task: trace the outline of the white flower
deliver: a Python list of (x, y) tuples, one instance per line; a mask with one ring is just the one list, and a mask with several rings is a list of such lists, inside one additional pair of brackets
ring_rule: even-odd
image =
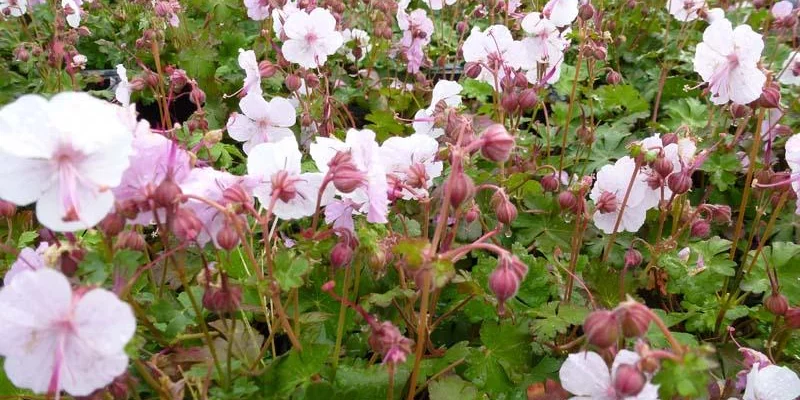
[(784, 18), (791, 17), (794, 7), (792, 2), (787, 0), (782, 0), (774, 3), (770, 11), (773, 17), (778, 20)]
[(710, 24), (720, 20), (725, 19), (725, 13), (723, 9), (721, 8), (713, 8), (706, 11), (706, 13), (705, 20)]
[(565, 35), (570, 32), (569, 27), (561, 33), (552, 22), (538, 13), (534, 12), (526, 15), (521, 24), (527, 35), (521, 42), (525, 50), (522, 68), (529, 71), (526, 75), (530, 82), (538, 82), (540, 75), (547, 78), (546, 82), (551, 84), (556, 82), (560, 76), (560, 70), (564, 57), (564, 52), (570, 44)]
[(370, 43), (370, 36), (365, 30), (355, 29), (345, 29), (342, 33), (344, 44), (347, 44), (354, 41), (355, 47), (360, 49), (360, 54), (358, 58), (356, 57), (352, 48), (345, 48), (345, 55), (348, 60), (352, 62), (363, 60), (373, 47)]
[(120, 81), (117, 85), (115, 91), (115, 98), (122, 106), (126, 108), (130, 106), (131, 88), (127, 75), (127, 71), (121, 63), (116, 66), (116, 70)]
[(729, 100), (739, 104), (747, 104), (759, 98), (767, 76), (757, 67), (764, 45), (762, 36), (754, 32), (749, 25), (741, 25), (733, 29), (730, 21), (723, 19), (713, 23), (703, 32), (703, 42), (697, 45), (694, 60), (694, 68), (709, 85), (709, 90), (712, 94), (711, 99), (714, 104), (726, 104)]
[(471, 33), (462, 46), (464, 59), (467, 62), (479, 63), (482, 68), (480, 73), (476, 79), (484, 81), (492, 85), (495, 90), (501, 90), (500, 83), (503, 77), (518, 69), (524, 62), (524, 49), (521, 43), (513, 40), (511, 33), (505, 25), (491, 25), (483, 31), (474, 26)]
[(706, 5), (704, 0), (667, 0), (667, 10), (674, 18), (681, 22), (695, 21), (698, 17), (698, 11), (702, 10)]
[(0, 13), (5, 14), (6, 10), (10, 16), (14, 17), (18, 17), (26, 13), (27, 9), (27, 0), (0, 0)]
[[(800, 138), (800, 134), (795, 134), (788, 139), (785, 145), (785, 155), (786, 161), (791, 171), (792, 188), (794, 189), (795, 193), (800, 194)], [(800, 195), (799, 195), (796, 204), (796, 213), (800, 215)]]
[(10, 283), (0, 290), (0, 355), (5, 357), (4, 367), (6, 374), (14, 385), (31, 390), (36, 393), (58, 393), (62, 390), (74, 396), (85, 396), (106, 385), (126, 370), (128, 361), (124, 348), (135, 332), (135, 318), (129, 306), (107, 290), (96, 288), (82, 293), (73, 291), (66, 277), (53, 269), (45, 268), (21, 273)]
[(239, 48), (238, 65), (244, 70), (246, 74), (242, 91), (246, 94), (262, 95), (260, 68), (254, 52), (255, 51), (251, 50), (246, 51)]
[(800, 379), (795, 372), (788, 368), (774, 365), (759, 368), (759, 363), (755, 363), (747, 377), (747, 384), (743, 400), (792, 400), (800, 396)]
[(423, 0), (423, 1), (427, 6), (433, 10), (441, 10), (445, 4), (447, 5), (451, 5), (455, 4), (457, 0)]
[(577, 18), (579, 10), (578, 7), (578, 0), (549, 0), (545, 5), (542, 12), (545, 16), (557, 26), (562, 27), (569, 25)]
[(36, 209), (37, 218), (45, 226), (55, 231), (73, 231), (93, 226), (106, 216), (113, 206), (114, 196), (110, 189), (119, 185), (123, 173), (129, 165), (128, 157), (132, 152), (132, 133), (120, 118), (123, 108), (92, 97), (85, 93), (66, 92), (54, 96), (49, 101), (38, 95), (25, 95), (0, 110), (0, 198), (21, 206), (37, 202)]
[[(616, 222), (628, 187), (635, 168), (635, 161), (627, 156), (618, 160), (615, 164), (605, 165), (598, 171), (595, 183), (590, 193), (590, 197), (598, 208), (595, 212), (593, 218), (596, 226), (607, 234), (613, 233)], [(653, 205), (646, 195), (649, 189), (642, 173), (636, 175), (617, 231), (637, 232), (644, 223), (647, 210)]]
[(273, 30), (278, 37), (280, 38), (283, 31), (284, 24), (290, 15), (301, 10), (297, 7), (296, 1), (292, 0), (288, 0), (282, 8), (277, 8), (272, 10), (272, 16)]
[(388, 185), (386, 177), (386, 169), (380, 148), (375, 139), (375, 133), (368, 129), (361, 130), (349, 129), (344, 142), (336, 138), (317, 137), (310, 147), (310, 153), (319, 170), (325, 173), (329, 168), (328, 164), (339, 151), (350, 151), (354, 163), (357, 169), (364, 174), (366, 181), (365, 187), (360, 187), (350, 193), (339, 193), (340, 197), (351, 200), (360, 205), (359, 211), (367, 214), (367, 222), (378, 223), (386, 223), (388, 211)]
[[(420, 185), (424, 183), (424, 188), (414, 190), (417, 194), (422, 193), (433, 184), (433, 179), (442, 175), (443, 163), (435, 160), (439, 147), (438, 142), (432, 137), (421, 134), (414, 134), (408, 137), (390, 137), (380, 147), (387, 173), (410, 186), (415, 187), (413, 182), (423, 177), (422, 182), (416, 182)], [(406, 200), (417, 197), (407, 189), (402, 189), (402, 197)]]
[(433, 89), (431, 103), (428, 108), (418, 110), (414, 117), (414, 121), (412, 125), (417, 134), (423, 134), (435, 138), (439, 137), (444, 134), (444, 129), (435, 127), (433, 119), (436, 107), (442, 100), (449, 107), (456, 107), (460, 105), (462, 100), (460, 94), (463, 89), (461, 85), (454, 81), (441, 80), (436, 83)]
[[(288, 137), (274, 143), (263, 143), (256, 146), (250, 152), (247, 163), (248, 173), (253, 176), (261, 178), (261, 182), (253, 191), (254, 196), (258, 199), (265, 208), (272, 207), (272, 212), (280, 219), (297, 219), (313, 215), (317, 209), (317, 199), (322, 183), (324, 175), (320, 173), (301, 173), (301, 155), (295, 137)], [(332, 185), (328, 185), (322, 195), (320, 206), (324, 206), (333, 199), (334, 190)]]
[(253, 147), (261, 143), (270, 142), (275, 142), (294, 135), (290, 127), (296, 123), (296, 111), (293, 105), (287, 99), (280, 97), (275, 97), (268, 102), (258, 93), (251, 93), (241, 99), (239, 105), (243, 114), (233, 113), (230, 117), (227, 124), (228, 133), (233, 139), (245, 143), (243, 147), (245, 152), (249, 153)]
[(800, 86), (800, 51), (791, 52), (785, 61), (784, 61), (782, 69), (778, 78), (779, 81), (784, 84), (791, 85)]
[(9, 285), (15, 277), (27, 271), (34, 271), (45, 268), (47, 266), (45, 260), (44, 255), (49, 246), (46, 242), (42, 242), (35, 250), (33, 248), (27, 247), (21, 250), (15, 262), (11, 266), (3, 278), (4, 285)]
[(282, 52), (287, 61), (296, 63), (305, 68), (314, 68), (324, 65), (328, 56), (334, 54), (343, 43), (342, 35), (336, 29), (336, 20), (330, 12), (323, 8), (315, 8), (310, 14), (302, 11), (291, 14), (283, 25), (283, 30), (288, 39), (282, 46)]
[[(672, 174), (678, 173), (691, 164), (694, 158), (696, 150), (696, 143), (690, 138), (680, 138), (677, 143), (671, 143), (664, 146), (662, 140), (658, 134), (655, 134), (639, 142), (643, 150), (654, 152), (658, 152), (668, 161), (672, 164)], [(664, 176), (659, 179), (659, 173), (653, 169), (645, 166), (641, 168), (643, 174), (651, 178), (656, 182), (660, 182), (661, 186), (654, 188), (648, 185), (646, 192), (646, 197), (643, 203), (649, 208), (656, 206), (662, 200), (669, 201), (673, 193), (667, 184)]]
[(632, 400), (658, 400), (658, 385), (654, 385), (648, 382), (637, 396), (619, 397), (613, 385), (619, 366), (624, 364), (635, 365), (640, 359), (639, 355), (629, 350), (622, 350), (617, 353), (610, 372), (606, 363), (600, 355), (590, 351), (570, 354), (559, 371), (559, 378), (564, 389), (574, 395), (573, 399), (602, 400), (615, 400), (619, 399)]
[(65, 11), (66, 15), (66, 19), (69, 26), (73, 28), (77, 28), (80, 26), (81, 16), (81, 10), (80, 6), (76, 0), (62, 0), (61, 4)]
[(249, 18), (253, 20), (260, 21), (265, 19), (269, 17), (271, 8), (269, 0), (244, 0), (244, 4), (247, 9), (247, 14)]

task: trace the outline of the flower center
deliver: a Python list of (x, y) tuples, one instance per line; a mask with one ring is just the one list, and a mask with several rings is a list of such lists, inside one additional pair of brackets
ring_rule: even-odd
[(316, 33), (312, 31), (305, 34), (305, 40), (308, 44), (313, 46), (319, 38)]
[(76, 166), (81, 162), (84, 156), (81, 152), (75, 149), (69, 144), (62, 144), (54, 154), (53, 159), (57, 167), (59, 175), (59, 194), (63, 208), (63, 214), (62, 218), (64, 222), (73, 222), (79, 220), (79, 211), (80, 205), (78, 191), (77, 187), (80, 179)]
[(615, 194), (607, 191), (603, 192), (597, 202), (596, 206), (598, 211), (603, 214), (614, 212), (617, 210), (617, 199)]

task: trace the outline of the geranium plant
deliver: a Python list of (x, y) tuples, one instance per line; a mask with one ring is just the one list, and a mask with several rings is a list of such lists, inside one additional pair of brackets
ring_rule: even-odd
[(559, 0), (525, 3), (513, 0), (133, 0), (0, 0), (0, 395), (24, 398), (133, 399), (697, 399), (792, 400), (800, 397), (800, 248), (797, 224), (800, 207), (800, 6), (793, 1)]

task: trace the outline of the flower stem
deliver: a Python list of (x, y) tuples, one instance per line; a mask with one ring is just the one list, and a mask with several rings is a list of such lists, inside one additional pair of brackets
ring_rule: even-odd
[(411, 375), (407, 400), (414, 400), (421, 361), (426, 340), (428, 314), (428, 304), (430, 291), (431, 277), (431, 271), (423, 271), (423, 281), (421, 289), (421, 294), (419, 320), (417, 327), (417, 338), (414, 364)]

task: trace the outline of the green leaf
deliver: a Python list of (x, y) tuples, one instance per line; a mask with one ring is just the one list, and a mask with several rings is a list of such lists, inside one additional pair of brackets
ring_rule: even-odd
[(365, 119), (373, 124), (366, 125), (366, 127), (374, 130), (383, 134), (397, 135), (403, 133), (405, 129), (405, 126), (396, 121), (394, 112), (390, 110), (375, 110), (366, 115)]
[(38, 232), (32, 231), (27, 231), (21, 233), (18, 240), (17, 247), (21, 249), (26, 247), (32, 243), (33, 243), (35, 239), (39, 236)]
[(522, 323), (514, 324), (507, 320), (500, 323), (487, 321), (483, 322), (480, 333), (482, 348), (474, 351), (467, 357), (468, 367), (464, 375), (480, 388), (491, 393), (499, 393), (506, 392), (522, 381), (525, 372), (530, 370), (529, 362), (532, 356), (529, 344), (531, 340), (528, 330), (528, 324)]
[(709, 173), (709, 181), (713, 184), (721, 191), (725, 191), (731, 186), (735, 184), (737, 180), (737, 174), (741, 168), (741, 163), (735, 153), (728, 153), (712, 152), (700, 169)]
[(275, 276), (282, 290), (286, 291), (297, 288), (303, 285), (303, 276), (311, 270), (311, 266), (306, 259), (299, 257), (293, 257), (289, 252), (283, 252), (278, 254), (275, 260)]
[(630, 113), (649, 111), (649, 104), (633, 86), (629, 84), (622, 84), (620, 85), (606, 85), (596, 89), (591, 92), (590, 96), (597, 101), (597, 107), (603, 110), (610, 111), (621, 108), (623, 108)]
[(689, 353), (684, 356), (683, 363), (668, 359), (663, 360), (660, 370), (653, 379), (653, 383), (660, 385), (659, 390), (660, 398), (667, 399), (675, 398), (677, 396), (685, 398), (701, 398), (708, 393), (709, 363), (705, 358), (693, 353)]
[(464, 400), (472, 400), (478, 398), (478, 392), (475, 386), (456, 375), (451, 375), (438, 380), (434, 381), (429, 384), (429, 396), (431, 400), (449, 400), (453, 399)]

